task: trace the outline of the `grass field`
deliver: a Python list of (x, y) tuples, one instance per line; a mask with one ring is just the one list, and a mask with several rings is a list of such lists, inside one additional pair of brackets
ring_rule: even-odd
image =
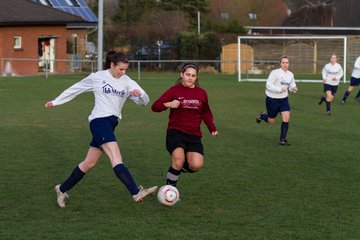
[[(70, 85), (80, 80), (83, 76), (63, 76), (15, 78), (0, 78), (0, 156), (1, 194), (0, 239), (213, 239), (255, 239), (292, 240), (325, 239), (329, 240), (360, 239), (360, 165), (359, 142), (360, 104), (354, 100), (355, 92), (350, 96), (346, 105), (340, 105), (341, 97), (347, 85), (341, 84), (332, 107), (333, 116), (325, 117), (325, 107), (317, 104), (322, 88), (321, 83), (298, 83), (299, 93), (290, 96), (292, 115), (288, 137), (291, 147), (278, 146), (280, 123), (271, 126), (255, 123), (255, 118), (259, 111), (264, 110), (264, 83), (237, 82), (236, 77), (210, 74), (201, 74), (201, 86), (207, 90), (210, 103), (220, 135), (214, 139), (203, 127), (206, 162), (200, 173), (182, 175), (178, 186), (182, 201), (173, 207), (163, 207), (157, 202), (156, 197), (150, 197), (140, 204), (135, 204), (126, 189), (115, 176), (106, 157), (77, 185), (69, 193), (70, 197), (64, 210), (57, 207), (53, 190), (54, 185), (63, 181), (84, 157), (90, 140), (87, 118), (93, 106), (93, 97), (91, 93), (83, 94), (66, 104), (51, 110), (44, 109), (43, 103), (54, 98)], [(152, 113), (149, 106), (140, 107), (128, 100), (123, 110), (123, 119), (116, 130), (124, 161), (138, 183), (146, 186), (163, 184), (170, 160), (164, 146), (168, 112)], [(153, 101), (175, 81), (179, 74), (161, 73), (143, 73), (139, 83), (148, 93)]]

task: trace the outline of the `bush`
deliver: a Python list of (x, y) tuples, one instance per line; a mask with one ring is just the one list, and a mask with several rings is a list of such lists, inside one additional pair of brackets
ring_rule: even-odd
[(200, 35), (198, 40), (199, 52), (199, 59), (209, 60), (215, 59), (219, 59), (220, 54), (221, 50), (221, 43), (218, 37), (212, 32), (208, 32)]
[(194, 32), (180, 32), (178, 36), (178, 58), (181, 59), (197, 59), (198, 57), (198, 51), (197, 34)]
[(212, 59), (218, 59), (220, 54), (221, 45), (220, 41), (217, 36), (213, 32), (209, 32), (203, 33), (199, 35), (195, 32), (180, 32), (178, 36), (178, 55), (179, 59), (205, 59), (203, 60)]

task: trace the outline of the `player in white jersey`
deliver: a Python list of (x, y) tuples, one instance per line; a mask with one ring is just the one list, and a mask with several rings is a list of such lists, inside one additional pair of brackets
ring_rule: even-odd
[(90, 74), (90, 75), (67, 89), (54, 100), (50, 101), (45, 104), (45, 108), (49, 109), (72, 100), (78, 95), (85, 92), (93, 92), (95, 97), (95, 105), (89, 117), (89, 123), (91, 132), (93, 136), (88, 152), (84, 160), (76, 167), (68, 178), (61, 184), (56, 185), (54, 189), (56, 193), (59, 207), (65, 207), (65, 198), (69, 198), (67, 192), (76, 184), (80, 181), (87, 172), (97, 164), (104, 152), (109, 158), (114, 172), (121, 182), (125, 185), (132, 196), (135, 202), (140, 202), (143, 198), (157, 189), (156, 186), (149, 188), (138, 187), (129, 171), (125, 166), (114, 134), (115, 128), (121, 118), (121, 111), (124, 103), (128, 97), (139, 105), (146, 105), (150, 100), (145, 91), (134, 81), (126, 75), (126, 71), (129, 65), (126, 55), (120, 52), (110, 51), (106, 57), (105, 70)]
[(288, 90), (291, 92), (296, 93), (298, 89), (296, 85), (293, 73), (288, 70), (289, 66), (289, 60), (287, 56), (282, 56), (280, 60), (280, 68), (272, 71), (269, 76), (266, 83), (266, 102), (267, 114), (264, 112), (260, 113), (256, 120), (257, 123), (264, 121), (270, 124), (275, 123), (277, 115), (280, 112), (282, 120), (281, 129), (280, 140), (279, 144), (285, 146), (289, 146), (289, 144), (286, 137), (289, 126), (290, 116), (290, 105), (288, 99)]
[[(353, 90), (355, 86), (359, 86), (360, 84), (360, 55), (356, 60), (354, 66), (353, 71), (351, 76), (350, 85), (347, 90), (346, 90), (342, 99), (342, 104), (345, 104), (347, 98)], [(355, 98), (355, 99), (360, 102), (360, 89)]]
[(320, 100), (318, 104), (321, 105), (325, 100), (326, 104), (326, 115), (329, 116), (331, 115), (331, 103), (337, 91), (338, 86), (341, 78), (342, 78), (343, 74), (343, 70), (340, 64), (337, 63), (337, 56), (334, 54), (332, 54), (330, 59), (330, 63), (328, 63), (323, 67), (322, 71), (323, 87), (325, 94), (325, 96), (321, 96)]

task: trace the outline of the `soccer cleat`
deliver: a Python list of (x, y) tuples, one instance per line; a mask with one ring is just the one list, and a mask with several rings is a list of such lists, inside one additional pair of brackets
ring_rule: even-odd
[(69, 198), (68, 194), (65, 192), (66, 193), (62, 193), (60, 190), (60, 184), (59, 184), (54, 187), (54, 191), (56, 192), (57, 196), (57, 203), (60, 208), (64, 208), (65, 206), (65, 198)]
[(265, 114), (265, 112), (260, 112), (258, 116), (256, 118), (256, 122), (257, 124), (261, 123), (262, 120), (261, 117), (262, 114)]
[(288, 146), (292, 145), (288, 143), (286, 139), (282, 140), (280, 140), (279, 145), (284, 146)]
[(140, 185), (138, 189), (139, 189), (139, 192), (135, 195), (133, 195), (133, 198), (136, 203), (138, 203), (142, 201), (144, 197), (145, 197), (150, 194), (155, 192), (156, 191), (158, 187), (156, 186), (148, 188), (144, 188)]
[(344, 105), (345, 103), (344, 99), (343, 101), (342, 99), (341, 104)]
[(327, 111), (326, 114), (326, 116), (331, 116), (331, 112), (329, 111)]
[(324, 99), (322, 95), (320, 98), (320, 102), (319, 100), (318, 105), (321, 105), (322, 104), (324, 100)]

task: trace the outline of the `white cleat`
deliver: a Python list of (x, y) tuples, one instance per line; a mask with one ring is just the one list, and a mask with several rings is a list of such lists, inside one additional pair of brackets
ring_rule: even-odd
[(54, 191), (56, 192), (57, 196), (57, 203), (60, 208), (65, 208), (65, 198), (69, 198), (68, 194), (65, 192), (66, 193), (62, 193), (60, 190), (60, 184), (59, 184), (54, 187)]
[(139, 189), (139, 192), (135, 195), (133, 195), (133, 198), (136, 203), (138, 203), (142, 201), (144, 197), (145, 198), (148, 195), (155, 192), (156, 191), (158, 187), (156, 186), (148, 188), (144, 188), (140, 185), (138, 189)]

